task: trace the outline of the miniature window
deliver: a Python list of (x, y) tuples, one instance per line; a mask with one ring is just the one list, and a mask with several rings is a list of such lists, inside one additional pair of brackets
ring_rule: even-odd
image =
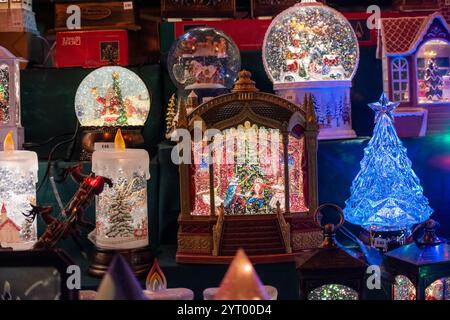
[(397, 58), (392, 61), (392, 89), (393, 101), (398, 102), (405, 102), (409, 101), (409, 73), (408, 66), (409, 68), (408, 61), (404, 58)]
[(337, 284), (326, 284), (311, 291), (308, 295), (308, 300), (358, 300), (358, 293), (354, 290), (350, 288), (343, 285)]
[(416, 298), (416, 290), (413, 284), (409, 278), (403, 275), (399, 275), (394, 278), (396, 279), (395, 280), (393, 290), (393, 300), (415, 300)]
[(425, 299), (428, 300), (450, 300), (450, 277), (439, 279), (438, 279), (428, 286), (425, 291)]
[(450, 103), (450, 45), (446, 42), (439, 40), (430, 40), (423, 45), (418, 52), (417, 57), (418, 99), (419, 103)]
[[(216, 207), (223, 203), (225, 214), (231, 215), (254, 214), (273, 214), (279, 204), (281, 210), (285, 211), (284, 147), (282, 134), (279, 130), (256, 125), (246, 121), (244, 124), (224, 130), (219, 134), (215, 136), (212, 146), (212, 157), (214, 176), (214, 203)], [(193, 143), (194, 166), (192, 166), (194, 194), (193, 215), (209, 215), (211, 202), (210, 197), (210, 176), (208, 160), (209, 151), (204, 141)], [(290, 212), (304, 212), (308, 210), (304, 195), (304, 139), (289, 137), (288, 158), (288, 168), (290, 195)]]

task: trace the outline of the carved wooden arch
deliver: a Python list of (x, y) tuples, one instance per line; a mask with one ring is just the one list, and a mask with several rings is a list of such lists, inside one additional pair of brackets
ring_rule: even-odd
[(215, 128), (221, 130), (242, 122), (243, 117), (247, 117), (255, 121), (255, 123), (275, 128), (281, 129), (283, 124), (282, 122), (263, 116), (257, 114), (250, 105), (256, 102), (262, 102), (275, 108), (281, 108), (286, 110), (293, 114), (296, 112), (300, 113), (302, 121), (300, 125), (307, 131), (306, 118), (306, 113), (298, 106), (278, 96), (272, 94), (260, 92), (236, 92), (234, 93), (226, 94), (212, 99), (200, 105), (191, 112), (187, 117), (187, 121), (190, 125), (188, 130), (192, 130), (193, 119), (198, 117), (203, 118), (202, 115), (214, 109), (219, 109), (233, 103), (242, 103), (242, 110), (236, 115), (224, 121), (220, 121), (213, 124)]

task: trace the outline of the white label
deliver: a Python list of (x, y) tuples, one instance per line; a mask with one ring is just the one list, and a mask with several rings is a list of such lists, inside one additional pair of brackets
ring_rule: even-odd
[(102, 150), (110, 150), (114, 149), (114, 143), (112, 142), (96, 142), (94, 145), (94, 149), (95, 151)]
[(124, 10), (132, 10), (133, 8), (133, 2), (131, 1), (127, 1), (129, 2), (123, 2), (123, 6)]

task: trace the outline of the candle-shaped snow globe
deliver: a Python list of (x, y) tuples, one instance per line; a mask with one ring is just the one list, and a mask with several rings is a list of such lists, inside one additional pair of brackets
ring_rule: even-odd
[(96, 251), (93, 263), (88, 271), (95, 276), (102, 276), (106, 271), (114, 255), (119, 252), (129, 263), (136, 275), (144, 275), (148, 270), (148, 262), (151, 258), (148, 239), (147, 183), (150, 178), (149, 167), (149, 155), (147, 151), (142, 149), (127, 149), (125, 143), (119, 128), (115, 137), (114, 148), (95, 151), (92, 157), (92, 170), (95, 174), (110, 178), (114, 184), (111, 188), (107, 187), (102, 194), (96, 197), (96, 228), (90, 238), (95, 243)]
[(36, 226), (36, 222), (27, 219), (25, 215), (31, 208), (31, 204), (35, 205), (36, 199), (36, 183), (38, 179), (38, 158), (35, 152), (20, 150), (14, 150), (13, 131), (10, 131), (4, 140), (4, 151), (0, 151), (0, 241), (1, 247), (11, 248), (14, 250), (24, 250), (31, 249), (37, 238)]
[(146, 290), (144, 290), (144, 293), (147, 298), (151, 300), (193, 300), (194, 294), (192, 290), (185, 288), (167, 288), (167, 281), (165, 276), (160, 267), (156, 258), (155, 257), (152, 267), (149, 272), (146, 281)]

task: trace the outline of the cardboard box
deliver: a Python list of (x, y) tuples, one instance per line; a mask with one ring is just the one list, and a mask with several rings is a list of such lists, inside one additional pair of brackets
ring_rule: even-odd
[[(34, 63), (41, 64), (44, 59), (46, 54), (45, 50), (44, 40), (34, 33), (26, 32), (0, 32), (0, 45), (6, 48), (13, 54), (17, 57), (20, 57), (28, 61), (28, 63)], [(26, 67), (27, 63), (21, 63), (20, 67), (22, 69)]]
[(115, 61), (118, 65), (125, 66), (129, 65), (129, 49), (128, 32), (125, 30), (103, 30), (99, 31), (75, 31), (57, 32), (56, 37), (56, 57), (55, 62), (57, 67), (77, 67), (94, 68), (110, 64), (108, 52), (117, 52)]
[(133, 3), (132, 1), (115, 1), (111, 2), (77, 2), (69, 3), (67, 2), (55, 4), (55, 31), (61, 31), (68, 30), (67, 25), (67, 20), (73, 13), (67, 13), (68, 6), (77, 5), (80, 8), (81, 30), (118, 29), (138, 30), (139, 28), (135, 22), (135, 13)]
[(0, 9), (23, 9), (27, 10), (32, 11), (32, 0), (0, 0)]
[(0, 10), (0, 32), (25, 32), (38, 33), (37, 28), (36, 22), (35, 15), (32, 11), (21, 9), (11, 9), (7, 10)]

